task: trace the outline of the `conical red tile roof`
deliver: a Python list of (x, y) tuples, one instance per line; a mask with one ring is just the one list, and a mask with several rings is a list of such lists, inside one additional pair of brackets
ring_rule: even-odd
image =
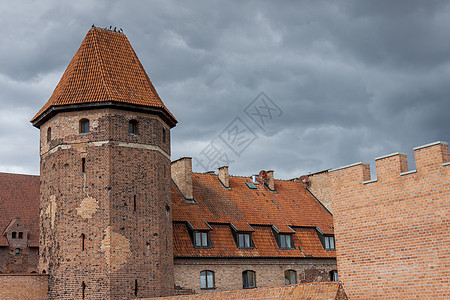
[(70, 63), (53, 93), (48, 101), (34, 117), (31, 121), (37, 127), (58, 111), (68, 109), (75, 110), (79, 105), (94, 104), (103, 104), (120, 105), (133, 108), (139, 107), (144, 109), (149, 108), (160, 114), (172, 128), (178, 122), (163, 103), (146, 73), (131, 45), (124, 34), (101, 28), (92, 27), (87, 34), (78, 50)]

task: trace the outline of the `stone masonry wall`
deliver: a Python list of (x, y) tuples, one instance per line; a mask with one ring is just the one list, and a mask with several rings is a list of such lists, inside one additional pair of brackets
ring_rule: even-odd
[(47, 295), (48, 285), (48, 276), (44, 275), (23, 275), (25, 274), (6, 275), (0, 274), (0, 299), (5, 300), (20, 300), (24, 299), (33, 300), (44, 300), (48, 299), (48, 293)]
[[(158, 117), (109, 109), (60, 113), (41, 126), (41, 155), (40, 252), (40, 271), (49, 274), (49, 299), (82, 299), (84, 294), (84, 299), (130, 299), (136, 297), (153, 297), (173, 294), (173, 264), (170, 183), (170, 146), (169, 129)], [(83, 117), (90, 120), (90, 133), (79, 134), (79, 122)], [(136, 135), (129, 134), (129, 120), (138, 120), (138, 131)], [(51, 136), (48, 140), (48, 127), (51, 127)], [(167, 131), (163, 140), (163, 127)]]
[(284, 272), (287, 270), (295, 270), (297, 273), (297, 283), (325, 281), (330, 281), (330, 271), (336, 270), (336, 260), (332, 259), (305, 259), (255, 258), (249, 259), (241, 258), (235, 259), (216, 258), (212, 259), (188, 258), (176, 258), (174, 263), (175, 275), (175, 285), (185, 290), (191, 290), (197, 293), (211, 292), (211, 289), (202, 290), (200, 287), (200, 272), (206, 270), (214, 271), (215, 283), (215, 287), (214, 291), (223, 291), (243, 289), (242, 272), (248, 270), (256, 271), (256, 287), (262, 287), (279, 286), (285, 284)]
[(345, 289), (350, 299), (450, 299), (449, 277), (448, 273), (450, 266), (450, 228), (449, 224), (450, 208), (450, 161), (448, 143), (437, 142), (414, 149), (416, 165), (416, 170), (408, 171), (406, 155), (398, 153), (376, 158), (377, 180), (370, 180), (369, 164), (360, 163), (330, 171), (331, 188), (335, 194), (333, 206), (339, 279), (343, 281)]

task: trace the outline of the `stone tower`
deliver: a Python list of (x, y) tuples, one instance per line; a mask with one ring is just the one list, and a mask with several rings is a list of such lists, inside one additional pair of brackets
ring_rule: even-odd
[(31, 121), (40, 131), (41, 185), (40, 198), (40, 272), (49, 274), (49, 299), (130, 299), (137, 297), (165, 296), (174, 293), (170, 180), (170, 130), (178, 122), (162, 102), (125, 35), (114, 31), (93, 27), (86, 36), (47, 103), (42, 108)]

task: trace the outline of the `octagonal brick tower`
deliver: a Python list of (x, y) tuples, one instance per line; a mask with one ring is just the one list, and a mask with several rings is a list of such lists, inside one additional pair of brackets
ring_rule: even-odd
[(40, 272), (49, 274), (49, 299), (127, 299), (171, 295), (174, 290), (170, 182), (170, 129), (175, 126), (177, 121), (162, 102), (125, 35), (114, 31), (93, 27), (86, 36), (47, 103), (42, 108), (31, 121), (40, 131), (41, 185), (40, 198)]

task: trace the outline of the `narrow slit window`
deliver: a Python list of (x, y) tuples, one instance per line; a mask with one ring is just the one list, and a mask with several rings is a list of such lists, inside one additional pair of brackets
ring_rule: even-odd
[(83, 232), (81, 235), (81, 250), (84, 251), (85, 251), (85, 235)]
[(136, 211), (137, 209), (137, 204), (136, 195), (134, 195), (133, 202), (133, 211)]
[(81, 120), (80, 121), (80, 133), (89, 133), (90, 131), (89, 120), (87, 119), (83, 119)]
[(50, 142), (51, 140), (51, 128), (50, 126), (47, 130), (47, 142)]
[(84, 158), (82, 158), (81, 164), (82, 162), (82, 166), (81, 170), (82, 168), (82, 173), (86, 173), (85, 172), (86, 167), (85, 169), (86, 165), (86, 159)]
[(86, 286), (84, 280), (81, 285), (82, 291), (82, 299), (85, 299), (85, 292)]
[(162, 137), (163, 143), (166, 143), (166, 130), (167, 129), (163, 128)]
[(137, 298), (138, 294), (138, 281), (139, 280), (135, 279), (134, 290), (134, 294)]

